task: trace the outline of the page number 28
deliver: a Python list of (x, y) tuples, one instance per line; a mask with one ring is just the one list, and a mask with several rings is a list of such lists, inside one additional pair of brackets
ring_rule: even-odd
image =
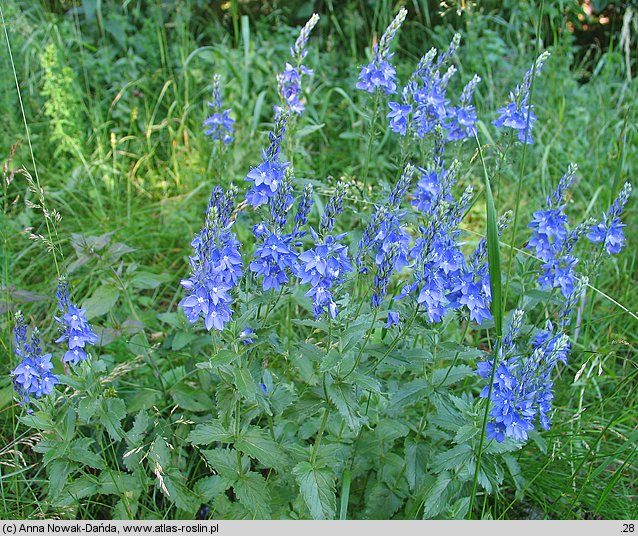
[(634, 531), (634, 524), (622, 524), (623, 528), (621, 532), (626, 533), (633, 533)]

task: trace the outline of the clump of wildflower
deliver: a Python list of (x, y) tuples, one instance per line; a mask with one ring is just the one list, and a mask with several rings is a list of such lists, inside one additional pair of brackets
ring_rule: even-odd
[(284, 177), (284, 172), (289, 163), (279, 161), (281, 146), (286, 130), (287, 121), (290, 113), (283, 109), (277, 115), (275, 126), (273, 131), (269, 133), (270, 146), (262, 152), (263, 162), (256, 167), (252, 168), (245, 178), (246, 181), (253, 182), (254, 186), (247, 192), (246, 197), (247, 200), (254, 208), (269, 201), (275, 194)]
[[(390, 194), (388, 204), (377, 207), (359, 242), (359, 250), (356, 261), (359, 272), (364, 273), (368, 271), (367, 255), (371, 256), (376, 267), (380, 269), (383, 263), (392, 260), (392, 269), (388, 275), (395, 271), (397, 272), (409, 264), (408, 259), (408, 252), (411, 238), (401, 220), (406, 214), (400, 211), (400, 204), (411, 183), (412, 178), (416, 171), (416, 167), (409, 163), (405, 167), (401, 177)], [(390, 250), (396, 247), (396, 251), (391, 255)]]
[(51, 372), (53, 365), (51, 361), (51, 354), (42, 354), (38, 329), (34, 327), (28, 341), (27, 336), (27, 327), (22, 313), (18, 311), (15, 315), (14, 335), (15, 339), (15, 353), (22, 360), (11, 372), (12, 379), (14, 388), (20, 399), (20, 405), (28, 405), (31, 398), (37, 399), (52, 393), (55, 386), (60, 383), (58, 378)]
[(300, 99), (302, 75), (312, 76), (313, 72), (301, 63), (307, 54), (306, 46), (310, 33), (319, 20), (318, 14), (313, 14), (301, 31), (299, 36), (290, 51), (296, 65), (286, 63), (284, 71), (277, 75), (279, 92), (286, 108), (292, 112), (301, 115), (306, 108)]
[(397, 15), (387, 28), (375, 50), (375, 57), (369, 64), (364, 66), (361, 70), (358, 77), (359, 81), (356, 85), (357, 89), (373, 93), (380, 89), (387, 94), (391, 94), (395, 93), (397, 88), (396, 79), (396, 70), (389, 60), (394, 56), (390, 51), (390, 45), (396, 34), (407, 16), (407, 10), (402, 7)]
[(547, 50), (539, 56), (530, 70), (526, 73), (522, 84), (517, 86), (513, 92), (510, 92), (508, 104), (498, 110), (499, 117), (491, 122), (498, 128), (506, 127), (511, 128), (517, 131), (519, 141), (529, 144), (533, 143), (532, 130), (533, 126), (537, 119), (533, 111), (533, 106), (529, 102), (529, 98), (532, 81), (537, 74), (541, 71), (544, 64), (551, 54)]
[(534, 212), (532, 221), (528, 226), (533, 229), (532, 236), (526, 248), (534, 250), (535, 254), (543, 261), (543, 273), (538, 280), (543, 288), (560, 288), (566, 298), (572, 293), (576, 276), (575, 267), (579, 260), (571, 253), (579, 233), (569, 233), (567, 226), (569, 221), (564, 213), (565, 204), (564, 200), (566, 192), (574, 178), (577, 168), (576, 164), (570, 164), (567, 171), (560, 181), (556, 189), (546, 200), (547, 210)]
[(448, 131), (447, 141), (453, 141), (460, 140), (476, 136), (477, 131), (476, 124), (478, 117), (475, 107), (471, 103), (474, 92), (481, 79), (478, 75), (475, 75), (465, 86), (459, 100), (459, 107), (453, 107), (448, 110), (447, 115), (447, 122), (445, 126)]
[(331, 290), (344, 281), (345, 275), (353, 270), (348, 255), (348, 247), (339, 242), (344, 238), (345, 234), (341, 234), (334, 236), (329, 234), (335, 226), (336, 217), (343, 211), (343, 199), (347, 190), (344, 183), (340, 182), (336, 186), (335, 191), (326, 205), (320, 221), (319, 234), (313, 228), (310, 231), (314, 241), (314, 247), (303, 252), (299, 256), (299, 262), (296, 272), (301, 284), (310, 284), (311, 287), (305, 295), (313, 298), (313, 311), (316, 318), (322, 315), (327, 310), (332, 319), (338, 315), (338, 309)]
[(231, 218), (237, 189), (233, 187), (226, 191), (218, 186), (213, 190), (207, 209), (205, 225), (192, 242), (193, 254), (190, 258), (191, 276), (180, 283), (190, 293), (180, 303), (189, 322), (194, 323), (202, 316), (207, 330), (215, 329), (221, 332), (233, 313), (231, 307), (233, 299), (230, 293), (243, 274), (243, 264), (239, 250), (240, 244), (230, 229), (232, 225)]
[(461, 107), (448, 109), (449, 101), (446, 97), (448, 83), (457, 70), (453, 65), (449, 66), (446, 72), (441, 74), (442, 67), (456, 54), (460, 41), (460, 34), (456, 34), (446, 51), (439, 55), (435, 48), (430, 49), (420, 60), (414, 72), (401, 92), (402, 104), (397, 102), (389, 102), (390, 111), (386, 117), (390, 119), (389, 127), (395, 132), (403, 136), (413, 132), (417, 137), (422, 138), (428, 133), (434, 131), (437, 126), (441, 126), (454, 133), (450, 139), (462, 139), (475, 123), (475, 111), (469, 103), (476, 84), (474, 79), (467, 85), (461, 101)]
[(593, 243), (604, 243), (605, 250), (609, 255), (619, 253), (623, 247), (625, 242), (624, 234), (622, 229), (626, 226), (620, 221), (620, 216), (632, 192), (632, 185), (627, 181), (608, 212), (603, 213), (603, 219), (598, 223), (590, 227), (586, 237)]
[(62, 314), (60, 317), (54, 317), (57, 322), (61, 325), (62, 334), (55, 342), (60, 343), (68, 340), (68, 349), (63, 358), (64, 362), (69, 362), (75, 366), (80, 361), (87, 360), (86, 345), (96, 345), (98, 338), (93, 331), (86, 318), (84, 309), (80, 309), (70, 301), (68, 289), (68, 284), (65, 278), (60, 278), (56, 295), (58, 307)]
[(209, 107), (214, 110), (213, 114), (204, 121), (203, 126), (206, 127), (205, 134), (209, 136), (214, 140), (221, 139), (225, 145), (233, 140), (232, 136), (234, 120), (229, 116), (231, 109), (222, 110), (223, 106), (222, 102), (221, 87), (221, 78), (217, 73), (213, 77), (212, 102), (207, 103)]

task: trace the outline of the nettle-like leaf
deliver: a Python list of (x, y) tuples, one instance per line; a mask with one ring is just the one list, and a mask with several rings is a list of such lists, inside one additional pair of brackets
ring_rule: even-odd
[(118, 441), (124, 437), (124, 430), (122, 429), (121, 422), (126, 416), (126, 407), (124, 401), (118, 398), (103, 398), (99, 413), (100, 422), (113, 440)]
[(327, 386), (327, 390), (330, 400), (335, 406), (340, 414), (344, 419), (349, 428), (354, 431), (358, 431), (362, 425), (364, 419), (358, 414), (358, 403), (355, 394), (355, 388), (353, 384), (345, 382), (340, 382), (334, 381)]
[(265, 479), (261, 474), (253, 472), (246, 472), (240, 476), (234, 485), (234, 491), (240, 502), (250, 514), (251, 519), (267, 519), (271, 518), (271, 510), (268, 491)]
[(196, 425), (194, 429), (189, 434), (187, 439), (191, 444), (198, 445), (208, 445), (214, 442), (219, 442), (230, 443), (233, 438), (233, 434), (228, 431), (219, 420), (215, 419), (205, 423)]
[(325, 467), (318, 468), (313, 466), (308, 462), (304, 461), (299, 463), (293, 468), (292, 472), (296, 479), (305, 504), (310, 512), (312, 518), (318, 520), (331, 519), (335, 518), (336, 506), (335, 481), (333, 472), (329, 469)]
[(279, 471), (284, 470), (288, 464), (288, 459), (280, 445), (267, 436), (263, 430), (257, 427), (252, 426), (240, 433), (233, 446), (238, 450), (259, 461), (266, 467), (272, 467)]

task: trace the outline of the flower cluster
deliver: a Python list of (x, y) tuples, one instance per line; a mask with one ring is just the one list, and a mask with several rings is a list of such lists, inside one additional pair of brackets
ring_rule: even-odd
[(456, 54), (460, 41), (460, 34), (456, 34), (446, 51), (439, 55), (437, 50), (432, 48), (421, 58), (416, 69), (401, 92), (402, 103), (389, 102), (390, 111), (386, 117), (390, 119), (389, 128), (402, 136), (413, 134), (420, 138), (440, 127), (447, 131), (447, 141), (461, 140), (476, 135), (477, 112), (471, 103), (474, 92), (481, 78), (475, 75), (465, 87), (459, 99), (459, 107), (450, 106), (450, 101), (446, 97), (449, 81), (456, 71), (456, 67), (451, 64), (443, 75), (441, 69)]
[(356, 262), (359, 272), (364, 273), (368, 271), (367, 255), (371, 257), (378, 270), (375, 282), (375, 288), (382, 291), (379, 293), (375, 292), (372, 299), (375, 306), (380, 306), (379, 296), (385, 295), (385, 287), (389, 278), (393, 272), (399, 272), (409, 264), (408, 255), (411, 238), (402, 220), (406, 213), (400, 211), (400, 204), (411, 183), (412, 178), (416, 171), (416, 167), (408, 163), (405, 167), (401, 176), (390, 195), (388, 204), (377, 207), (360, 240)]
[(257, 207), (269, 201), (275, 194), (284, 177), (284, 172), (289, 163), (279, 161), (281, 146), (286, 130), (287, 121), (290, 113), (285, 110), (281, 110), (277, 115), (275, 126), (273, 131), (269, 133), (269, 138), (270, 144), (268, 148), (262, 151), (263, 160), (261, 164), (251, 169), (245, 178), (246, 181), (254, 182), (254, 186), (247, 192), (246, 199), (253, 207)]
[(526, 73), (522, 84), (517, 86), (513, 92), (510, 92), (508, 104), (498, 110), (499, 117), (492, 122), (498, 128), (506, 127), (511, 128), (517, 131), (519, 141), (529, 144), (533, 143), (532, 130), (533, 126), (537, 119), (533, 111), (533, 105), (529, 104), (529, 99), (531, 87), (534, 77), (540, 72), (544, 64), (551, 54), (546, 51), (539, 56), (530, 70)]
[(338, 310), (331, 289), (342, 283), (347, 273), (353, 270), (352, 266), (348, 257), (348, 247), (340, 243), (345, 235), (341, 234), (335, 236), (328, 234), (334, 228), (336, 216), (340, 214), (343, 209), (343, 199), (346, 193), (345, 184), (339, 182), (325, 208), (320, 223), (319, 234), (311, 227), (310, 231), (314, 241), (314, 247), (305, 251), (299, 255), (299, 263), (295, 273), (302, 284), (310, 284), (311, 288), (305, 295), (313, 298), (313, 311), (316, 319), (327, 310), (332, 319), (337, 316)]
[(205, 225), (192, 242), (193, 254), (190, 258), (191, 274), (189, 278), (182, 280), (181, 285), (190, 293), (180, 303), (189, 322), (194, 323), (202, 316), (207, 330), (215, 329), (221, 331), (232, 316), (231, 306), (233, 299), (230, 294), (243, 274), (243, 264), (239, 250), (240, 244), (230, 229), (232, 225), (231, 216), (237, 191), (233, 186), (226, 192), (218, 186), (213, 191), (207, 208)]
[(214, 110), (214, 113), (204, 121), (203, 126), (206, 127), (205, 134), (209, 136), (214, 140), (221, 139), (225, 145), (229, 143), (234, 139), (232, 138), (234, 120), (229, 116), (231, 109), (222, 110), (221, 79), (216, 73), (213, 77), (212, 102), (207, 103), (209, 107)]
[(620, 221), (620, 216), (631, 194), (632, 190), (631, 184), (627, 182), (624, 185), (619, 195), (608, 212), (603, 213), (603, 220), (590, 227), (587, 237), (592, 243), (604, 243), (605, 250), (609, 255), (619, 253), (624, 245), (625, 241), (623, 230), (624, 224)]
[(534, 423), (537, 418), (543, 430), (549, 429), (551, 422), (550, 414), (552, 410), (553, 389), (552, 373), (559, 362), (566, 364), (570, 349), (570, 343), (565, 331), (569, 324), (574, 303), (578, 301), (587, 283), (586, 277), (576, 285), (559, 314), (561, 320), (557, 329), (549, 319), (544, 329), (537, 331), (531, 338), (531, 354), (527, 356), (522, 345), (518, 345), (516, 340), (521, 329), (524, 311), (516, 310), (513, 315), (508, 332), (497, 351), (498, 358), (496, 368), (493, 359), (478, 364), (476, 373), (492, 383), (485, 386), (481, 393), (481, 398), (490, 398), (493, 406), (489, 414), (491, 418), (486, 427), (487, 437), (501, 442), (507, 437), (520, 441), (527, 440), (529, 432), (534, 429)]
[(60, 278), (56, 295), (58, 307), (63, 315), (54, 318), (61, 325), (62, 335), (54, 342), (59, 343), (68, 341), (68, 349), (63, 358), (63, 362), (69, 362), (75, 366), (80, 361), (87, 360), (86, 345), (94, 345), (98, 342), (98, 337), (93, 331), (86, 318), (85, 314), (85, 310), (79, 308), (70, 301), (67, 281), (63, 278)]
[(396, 70), (389, 60), (394, 56), (390, 51), (390, 45), (396, 34), (407, 16), (407, 10), (402, 8), (387, 28), (382, 37), (379, 43), (375, 48), (375, 56), (373, 60), (362, 68), (358, 77), (357, 89), (369, 92), (374, 93), (379, 89), (387, 94), (391, 94), (395, 93), (397, 88), (396, 79)]
[(300, 101), (302, 75), (312, 76), (313, 72), (301, 63), (307, 54), (306, 46), (310, 33), (319, 20), (318, 14), (313, 14), (301, 31), (299, 36), (290, 51), (296, 66), (286, 62), (284, 71), (277, 75), (279, 92), (286, 108), (292, 112), (300, 115), (304, 112), (305, 108), (304, 104)]
[(293, 204), (292, 187), (292, 169), (287, 167), (281, 185), (276, 193), (269, 201), (269, 208), (271, 223), (262, 222), (254, 227), (253, 232), (260, 242), (254, 254), (255, 259), (251, 262), (249, 269), (259, 277), (263, 278), (263, 290), (271, 289), (278, 290), (285, 284), (289, 282), (289, 274), (296, 270), (298, 254), (294, 250), (294, 242), (298, 233), (283, 234), (283, 229), (287, 222), (289, 211)]
[(575, 267), (579, 260), (571, 252), (580, 232), (569, 232), (567, 227), (568, 221), (564, 211), (565, 205), (564, 200), (566, 192), (574, 177), (578, 167), (574, 164), (570, 164), (567, 171), (552, 194), (548, 196), (546, 201), (547, 209), (534, 212), (532, 222), (528, 225), (532, 230), (532, 236), (528, 243), (527, 248), (533, 250), (538, 258), (543, 261), (543, 272), (539, 279), (542, 288), (560, 288), (566, 298), (572, 293), (576, 278)]
[(15, 315), (14, 335), (15, 339), (15, 353), (22, 360), (11, 372), (14, 389), (20, 398), (20, 405), (27, 405), (32, 397), (37, 399), (52, 393), (55, 385), (61, 382), (52, 372), (51, 354), (43, 354), (40, 345), (39, 333), (37, 328), (33, 328), (29, 341), (27, 337), (27, 327), (22, 313), (18, 311)]

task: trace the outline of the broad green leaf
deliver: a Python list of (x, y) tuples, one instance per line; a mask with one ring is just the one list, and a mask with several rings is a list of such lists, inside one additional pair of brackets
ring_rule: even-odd
[(208, 445), (214, 442), (231, 442), (233, 438), (233, 434), (227, 431), (220, 421), (216, 419), (206, 423), (197, 425), (188, 435), (187, 441), (195, 445)]
[(235, 385), (242, 396), (249, 401), (254, 401), (256, 398), (257, 385), (248, 369), (244, 367), (236, 367), (234, 370)]
[(386, 409), (388, 415), (393, 416), (398, 415), (407, 406), (418, 400), (425, 398), (432, 390), (432, 386), (425, 380), (421, 379), (417, 379), (405, 385), (397, 391), (395, 392)]
[(229, 488), (233, 486), (234, 481), (220, 475), (215, 475), (211, 476), (205, 477), (197, 481), (194, 490), (197, 495), (201, 498), (203, 502), (210, 502)]
[(211, 467), (219, 474), (234, 481), (239, 475), (237, 464), (237, 455), (235, 449), (225, 448), (217, 448), (219, 449), (202, 450), (202, 453)]
[(198, 389), (184, 383), (180, 383), (172, 387), (170, 391), (176, 403), (182, 408), (189, 411), (198, 412), (211, 412), (214, 408), (212, 397), (202, 389)]
[(88, 423), (98, 410), (99, 402), (98, 398), (92, 397), (85, 397), (80, 400), (78, 404), (78, 416), (80, 420), (85, 423)]
[(52, 501), (52, 505), (58, 508), (71, 506), (80, 500), (98, 493), (98, 483), (96, 478), (90, 475), (83, 475), (68, 484), (61, 493), (54, 497)]
[(436, 473), (452, 469), (464, 467), (473, 461), (473, 453), (469, 444), (461, 444), (440, 453), (434, 458), (433, 469)]
[(107, 398), (102, 400), (102, 406), (100, 410), (100, 421), (105, 428), (112, 439), (118, 441), (122, 439), (124, 435), (124, 432), (121, 426), (121, 421), (126, 417), (126, 407), (124, 401), (118, 398)]
[(265, 466), (274, 468), (280, 471), (286, 467), (287, 463), (287, 458), (281, 446), (266, 435), (264, 431), (256, 427), (250, 427), (241, 434), (234, 444), (235, 448), (256, 459)]
[(195, 493), (187, 486), (185, 477), (175, 468), (168, 468), (163, 478), (164, 484), (168, 493), (168, 498), (179, 508), (190, 514), (194, 514), (197, 510), (201, 503), (199, 496)]
[(77, 440), (72, 443), (67, 456), (73, 461), (77, 462), (85, 466), (95, 469), (104, 469), (104, 460), (90, 448), (93, 442), (92, 438), (82, 438)]
[(354, 431), (358, 430), (362, 423), (357, 411), (357, 402), (354, 393), (354, 389), (351, 384), (343, 383), (333, 383), (327, 386), (328, 395), (330, 399), (334, 404), (338, 411), (346, 421), (347, 425)]
[(423, 519), (431, 519), (441, 512), (445, 508), (448, 498), (447, 490), (451, 481), (451, 477), (448, 472), (443, 472), (435, 479), (431, 477), (425, 487), (421, 499), (423, 506)]
[(473, 369), (466, 365), (458, 365), (435, 370), (432, 376), (431, 383), (436, 388), (448, 386), (465, 379), (466, 377), (475, 375)]
[(52, 430), (56, 427), (52, 420), (50, 415), (43, 411), (39, 411), (33, 413), (29, 415), (25, 415), (20, 417), (20, 421), (26, 425), (36, 429), (45, 431)]
[(259, 474), (254, 472), (249, 472), (244, 474), (236, 481), (233, 489), (239, 500), (246, 509), (254, 515), (253, 519), (271, 519), (271, 512), (270, 499), (265, 479)]
[(336, 366), (341, 360), (342, 356), (340, 352), (336, 348), (332, 348), (325, 356), (321, 362), (320, 367), (320, 372), (325, 372), (330, 370)]
[(86, 318), (90, 320), (91, 319), (104, 314), (111, 310), (118, 300), (120, 294), (120, 290), (114, 286), (109, 284), (103, 284), (102, 286), (98, 287), (91, 297), (84, 301), (82, 308), (86, 310)]
[(59, 459), (51, 462), (47, 467), (49, 479), (49, 495), (53, 497), (66, 485), (67, 479), (73, 468), (69, 460)]
[(313, 519), (318, 520), (333, 519), (335, 516), (336, 506), (335, 483), (333, 472), (326, 468), (313, 468), (309, 462), (303, 461), (296, 465), (292, 471), (299, 485), (302, 497)]
[(171, 345), (172, 351), (178, 351), (185, 347), (192, 341), (197, 338), (197, 334), (185, 332), (186, 331), (180, 331), (175, 334), (172, 341)]

